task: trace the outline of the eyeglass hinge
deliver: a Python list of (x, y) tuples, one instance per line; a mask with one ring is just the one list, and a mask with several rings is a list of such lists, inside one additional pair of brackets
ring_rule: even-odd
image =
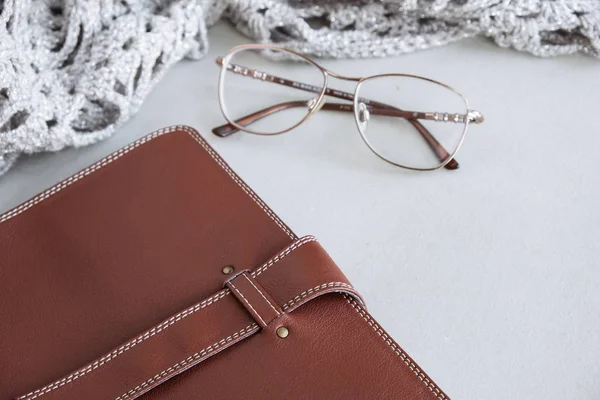
[(469, 109), (467, 115), (469, 123), (480, 123), (484, 122), (484, 116), (478, 111)]

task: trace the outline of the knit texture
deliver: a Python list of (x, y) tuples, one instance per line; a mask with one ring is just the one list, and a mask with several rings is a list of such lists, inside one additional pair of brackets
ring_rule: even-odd
[(229, 20), (239, 31), (261, 43), (273, 43), (313, 56), (353, 58), (389, 56), (440, 45), (466, 37), (485, 35), (500, 45), (542, 56), (583, 52), (596, 57), (600, 56), (600, 0), (418, 0), (380, 1), (220, 0), (0, 0), (0, 174), (5, 172), (20, 154), (60, 150), (67, 146), (83, 146), (108, 137), (137, 111), (151, 89), (172, 65), (183, 58), (199, 59), (204, 55), (208, 45), (206, 27), (223, 18)]

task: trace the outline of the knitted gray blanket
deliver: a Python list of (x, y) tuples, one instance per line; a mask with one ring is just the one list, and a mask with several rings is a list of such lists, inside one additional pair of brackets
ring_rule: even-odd
[(260, 43), (276, 43), (300, 52), (325, 57), (382, 57), (440, 45), (474, 35), (485, 35), (500, 45), (542, 56), (582, 52), (596, 57), (600, 56), (600, 0), (407, 0), (385, 1), (217, 0), (0, 0), (0, 174), (6, 171), (20, 154), (59, 150), (67, 146), (83, 146), (110, 136), (116, 128), (136, 112), (151, 89), (171, 66), (184, 57), (196, 59), (202, 57), (207, 47), (206, 27), (224, 17), (240, 31)]

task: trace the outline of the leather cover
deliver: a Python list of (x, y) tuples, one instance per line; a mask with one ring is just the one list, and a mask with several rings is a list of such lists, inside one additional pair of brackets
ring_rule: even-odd
[[(0, 217), (0, 400), (100, 399), (115, 400), (136, 399), (448, 399), (446, 395), (386, 333), (368, 313), (361, 297), (313, 236), (298, 238), (204, 141), (196, 131), (182, 125), (154, 132), (51, 188)], [(288, 336), (277, 332), (283, 326)], [(232, 265), (232, 272), (222, 267)]]

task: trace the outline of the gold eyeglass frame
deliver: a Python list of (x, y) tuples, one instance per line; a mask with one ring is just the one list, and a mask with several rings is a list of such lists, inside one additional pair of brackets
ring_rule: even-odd
[[(218, 83), (218, 98), (221, 112), (228, 123), (211, 130), (218, 136), (225, 137), (239, 131), (266, 136), (281, 134), (291, 131), (300, 125), (321, 109), (353, 112), (356, 125), (361, 137), (369, 149), (382, 160), (397, 167), (419, 171), (431, 171), (443, 168), (454, 170), (460, 166), (454, 157), (463, 144), (470, 123), (482, 123), (485, 119), (480, 112), (470, 109), (467, 98), (450, 86), (432, 79), (410, 74), (393, 73), (373, 75), (360, 78), (340, 75), (321, 66), (311, 59), (294, 51), (273, 45), (261, 44), (243, 44), (232, 48), (223, 58), (219, 57), (215, 60), (221, 67)], [(361, 86), (366, 81), (382, 77), (405, 77), (417, 79), (439, 85), (458, 95), (465, 104), (466, 114), (453, 114), (438, 112), (406, 111), (393, 106), (359, 97)], [(426, 141), (428, 145), (440, 160), (440, 164), (430, 168), (421, 168), (400, 164), (381, 155), (370, 142), (361, 125), (361, 112), (369, 112), (368, 105), (372, 111), (390, 116), (397, 116), (405, 119), (413, 125)], [(224, 81), (227, 70), (255, 79), (275, 83), (318, 94), (318, 98), (307, 101), (294, 101), (278, 104), (234, 120), (228, 114), (223, 92)], [(320, 70), (323, 75), (323, 83), (322, 88), (309, 84), (302, 83), (271, 75), (265, 72), (229, 63), (236, 53), (244, 50), (270, 50), (288, 53), (293, 57), (302, 59)], [(308, 106), (308, 112), (300, 121), (283, 130), (268, 133), (255, 131), (246, 127), (255, 121), (281, 110), (299, 106)], [(421, 119), (464, 124), (462, 135), (454, 151), (450, 154), (419, 121)], [(353, 93), (342, 91), (328, 87), (330, 77), (342, 80), (358, 82)], [(342, 103), (325, 103), (325, 95), (353, 102), (352, 106)], [(362, 111), (359, 110), (359, 101), (364, 106)]]

